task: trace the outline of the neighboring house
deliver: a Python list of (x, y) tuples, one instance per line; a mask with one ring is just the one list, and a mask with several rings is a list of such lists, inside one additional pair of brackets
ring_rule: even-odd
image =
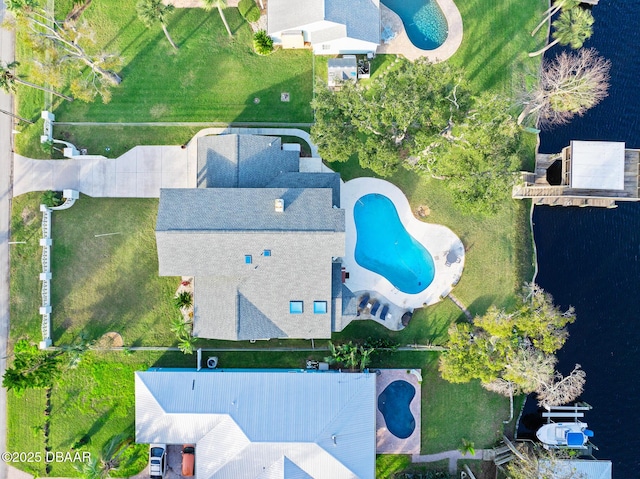
[(309, 45), (313, 48), (314, 53), (331, 55), (345, 53), (374, 53), (381, 41), (380, 14), (379, 0), (269, 0), (267, 9), (268, 32), (276, 44), (280, 44), (285, 48), (299, 48)]
[(374, 479), (376, 452), (376, 375), (372, 373), (307, 372), (303, 371), (239, 371), (150, 370), (135, 373), (135, 439), (137, 443), (195, 444), (195, 473), (197, 479), (231, 479), (244, 478), (267, 479), (283, 478), (294, 479)]
[(345, 252), (345, 212), (339, 208), (340, 179), (337, 173), (298, 173), (299, 152), (282, 150), (280, 138), (251, 135), (222, 135), (199, 138), (198, 147), (198, 189), (161, 189), (156, 231), (160, 276), (194, 276), (194, 304), (193, 335), (197, 337), (230, 340), (248, 340), (278, 338), (330, 338), (332, 330), (340, 330), (356, 314), (353, 296), (342, 283), (340, 258)]

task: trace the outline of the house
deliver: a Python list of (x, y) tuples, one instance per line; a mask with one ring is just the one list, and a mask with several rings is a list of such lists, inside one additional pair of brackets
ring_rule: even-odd
[(368, 373), (313, 372), (276, 370), (267, 371), (225, 370), (198, 371), (190, 370), (152, 370), (135, 373), (135, 439), (137, 443), (195, 444), (195, 473), (197, 479), (277, 478), (324, 479), (373, 479), (375, 475), (376, 443), (376, 375)]
[(312, 47), (315, 54), (326, 55), (364, 53), (374, 53), (381, 41), (380, 14), (379, 0), (269, 0), (267, 8), (268, 33), (276, 43), (286, 48), (298, 48), (308, 45)]
[(299, 152), (283, 149), (279, 138), (254, 135), (222, 135), (199, 138), (198, 146), (198, 189), (161, 189), (156, 231), (160, 276), (193, 276), (194, 294), (193, 336), (229, 340), (250, 340), (276, 338), (329, 338), (335, 328), (341, 329), (356, 314), (353, 297), (341, 281), (341, 258), (345, 250), (345, 212), (339, 208), (340, 180), (337, 173), (299, 173)]

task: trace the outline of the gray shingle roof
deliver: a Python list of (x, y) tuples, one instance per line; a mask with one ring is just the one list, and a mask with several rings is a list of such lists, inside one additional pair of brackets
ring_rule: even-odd
[(337, 173), (309, 173), (293, 172), (291, 173), (284, 173), (275, 178), (266, 186), (270, 188), (288, 187), (305, 188), (332, 188), (332, 204), (338, 207), (340, 206), (340, 175)]
[(380, 13), (379, 0), (269, 0), (268, 11), (268, 33), (273, 33), (288, 30), (298, 30), (307, 25), (323, 21), (344, 25), (345, 28), (339, 29), (335, 25), (327, 24), (325, 28), (319, 29), (315, 28), (307, 32), (309, 41), (313, 43), (320, 43), (346, 37), (377, 43), (380, 43)]
[(287, 474), (303, 471), (310, 477), (340, 479), (371, 479), (375, 478), (376, 412), (376, 375), (369, 373), (317, 373), (274, 371), (171, 371), (151, 370), (135, 373), (135, 436), (138, 443), (196, 444), (196, 468), (199, 479), (271, 478), (276, 477), (305, 477)]
[[(194, 334), (201, 337), (225, 339), (260, 339), (276, 337), (311, 338), (329, 338), (331, 333), (331, 314), (313, 314), (313, 301), (326, 301), (331, 306), (332, 257), (344, 256), (344, 211), (332, 206), (332, 189), (166, 189), (162, 189), (156, 230), (160, 275), (195, 277), (194, 306)], [(303, 314), (290, 314), (289, 301), (304, 301)], [(276, 214), (273, 201), (279, 197), (285, 198), (285, 212)], [(251, 255), (251, 264), (245, 263), (245, 255)], [(264, 250), (271, 252), (265, 257)]]
[[(221, 232), (242, 231), (279, 231), (283, 232), (304, 231), (344, 231), (344, 212), (333, 209), (333, 194), (330, 188), (199, 188), (197, 189), (161, 189), (160, 202), (156, 228), (157, 232), (168, 231), (217, 231)], [(275, 199), (284, 199), (284, 213), (275, 212)]]
[(299, 152), (281, 150), (281, 138), (256, 135), (244, 135), (230, 134), (226, 135), (205, 136), (198, 139), (198, 178), (197, 183), (199, 188), (249, 188), (264, 187), (274, 178), (284, 172), (293, 172), (299, 170)]

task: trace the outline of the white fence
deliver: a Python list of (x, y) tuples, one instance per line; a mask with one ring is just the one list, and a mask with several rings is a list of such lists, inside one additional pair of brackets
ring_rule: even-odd
[(41, 326), (42, 340), (39, 345), (41, 349), (49, 348), (52, 344), (51, 333), (51, 281), (52, 277), (51, 266), (51, 249), (52, 245), (51, 230), (51, 219), (53, 210), (61, 210), (70, 208), (79, 196), (79, 192), (72, 190), (63, 190), (63, 196), (66, 200), (61, 206), (51, 208), (44, 205), (40, 205), (40, 210), (43, 214), (42, 221), (42, 237), (39, 242), (42, 247), (42, 272), (39, 277), (42, 283), (41, 293), (42, 301), (39, 311), (42, 317)]

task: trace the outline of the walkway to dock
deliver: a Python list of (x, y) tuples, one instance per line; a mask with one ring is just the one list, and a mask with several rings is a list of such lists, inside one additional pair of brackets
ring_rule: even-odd
[(464, 454), (458, 450), (451, 450), (439, 453), (427, 455), (412, 455), (411, 457), (412, 463), (423, 463), (436, 462), (444, 460), (449, 460), (449, 473), (453, 475), (457, 474), (457, 461), (461, 459), (468, 460), (470, 459), (475, 460), (493, 460), (495, 452), (491, 449), (476, 449), (474, 455)]

